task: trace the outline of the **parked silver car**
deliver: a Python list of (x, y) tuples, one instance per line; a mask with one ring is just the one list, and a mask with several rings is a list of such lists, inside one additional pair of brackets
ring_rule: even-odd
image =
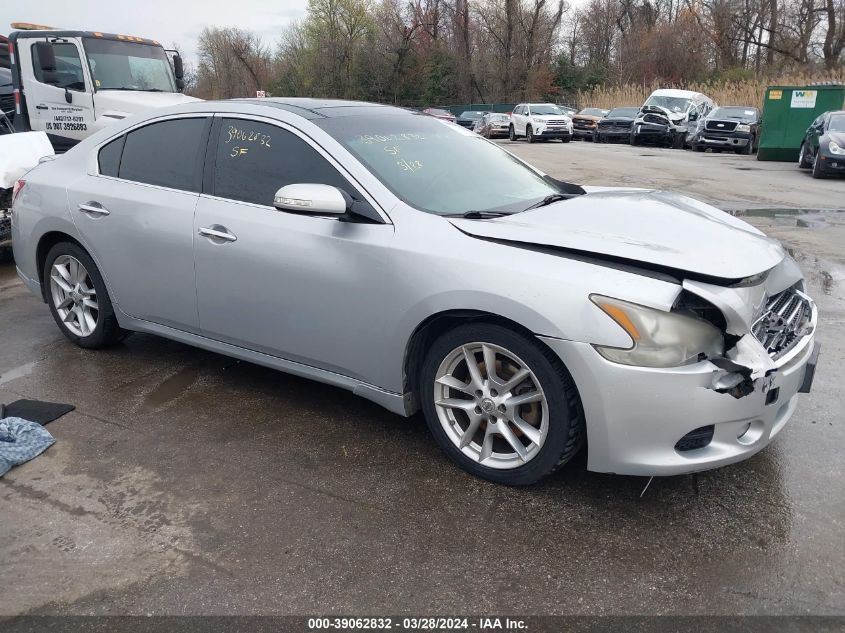
[(432, 434), (449, 457), (472, 473), (505, 484), (531, 484), (565, 463), (586, 443), (590, 470), (640, 475), (670, 475), (721, 466), (747, 458), (768, 444), (795, 411), (798, 391), (809, 391), (818, 350), (813, 338), (818, 314), (797, 266), (778, 243), (738, 219), (691, 198), (659, 191), (578, 187), (552, 179), (469, 130), (401, 109), (362, 103), (300, 99), (261, 99), (185, 104), (120, 121), (29, 173), (13, 204), (13, 246), (19, 275), (33, 292), (47, 302), (63, 334), (82, 347), (97, 348), (119, 341), (129, 330), (152, 333), (348, 389), (405, 417), (422, 408)]

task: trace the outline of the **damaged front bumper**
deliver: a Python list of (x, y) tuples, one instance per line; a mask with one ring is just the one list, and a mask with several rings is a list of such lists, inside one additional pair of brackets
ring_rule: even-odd
[[(766, 375), (753, 379), (751, 391), (740, 397), (718, 392), (714, 382), (723, 370), (706, 361), (675, 368), (647, 368), (622, 365), (605, 360), (590, 344), (547, 338), (542, 339), (564, 362), (579, 389), (587, 421), (588, 469), (592, 471), (645, 476), (667, 476), (706, 470), (744, 460), (765, 448), (781, 430), (795, 411), (799, 392), (811, 382), (818, 351), (811, 333), (803, 341), (791, 358)], [(692, 450), (678, 450), (679, 442), (695, 431), (712, 425), (712, 435), (706, 445)]]
[(705, 470), (744, 460), (766, 447), (791, 417), (797, 405), (797, 394), (810, 392), (820, 348), (815, 341), (818, 313), (814, 302), (801, 290), (800, 271), (792, 259), (787, 257), (757, 285), (716, 286), (698, 281), (683, 281), (683, 289), (716, 305), (726, 319), (726, 334), (732, 341), (723, 356), (672, 368), (639, 367), (612, 362), (601, 356), (591, 344), (543, 337), (544, 342), (561, 358), (577, 384), (586, 416), (590, 470), (629, 475), (672, 475)]

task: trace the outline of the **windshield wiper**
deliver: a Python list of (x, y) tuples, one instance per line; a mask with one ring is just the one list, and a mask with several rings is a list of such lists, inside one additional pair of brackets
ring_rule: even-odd
[(543, 207), (558, 201), (571, 199), (572, 195), (568, 194), (555, 193), (547, 196), (538, 202), (526, 208), (525, 211)]
[(447, 214), (446, 217), (454, 217), (468, 219), (487, 219), (500, 217), (509, 215), (512, 213), (510, 212), (482, 211), (472, 210), (467, 212), (459, 214)]

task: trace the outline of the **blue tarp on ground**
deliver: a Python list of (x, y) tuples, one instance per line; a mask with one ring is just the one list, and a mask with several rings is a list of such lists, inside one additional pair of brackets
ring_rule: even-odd
[(51, 434), (40, 424), (15, 417), (9, 417), (0, 420), (0, 478), (14, 466), (27, 462), (40, 454), (55, 442)]

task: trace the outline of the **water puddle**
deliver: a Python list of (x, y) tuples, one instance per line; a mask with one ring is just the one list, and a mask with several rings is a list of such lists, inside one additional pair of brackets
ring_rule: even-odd
[(770, 218), (785, 226), (795, 226), (799, 228), (816, 229), (826, 228), (832, 225), (830, 220), (842, 221), (845, 217), (845, 209), (790, 208), (753, 208), (727, 211), (737, 217), (753, 217)]

